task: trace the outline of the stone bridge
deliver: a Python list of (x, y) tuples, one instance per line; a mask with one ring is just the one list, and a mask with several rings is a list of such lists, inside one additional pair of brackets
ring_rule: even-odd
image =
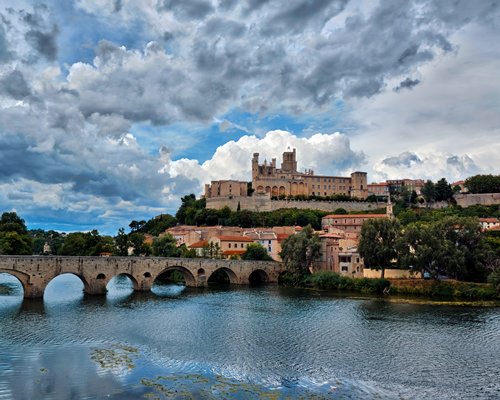
[(271, 283), (277, 283), (279, 274), (282, 268), (281, 264), (273, 261), (256, 261), (173, 258), (143, 257), (84, 257), (50, 256), (0, 256), (0, 273), (5, 273), (13, 275), (21, 282), (24, 290), (24, 297), (29, 298), (43, 297), (44, 290), (50, 281), (58, 275), (69, 273), (77, 276), (83, 281), (84, 291), (88, 294), (103, 294), (107, 292), (106, 286), (113, 277), (119, 275), (125, 275), (130, 278), (136, 291), (149, 291), (157, 277), (171, 271), (178, 271), (183, 275), (186, 285), (190, 287), (203, 287), (207, 285), (211, 275), (217, 271), (223, 271), (228, 277), (231, 284), (247, 285), (252, 282)]

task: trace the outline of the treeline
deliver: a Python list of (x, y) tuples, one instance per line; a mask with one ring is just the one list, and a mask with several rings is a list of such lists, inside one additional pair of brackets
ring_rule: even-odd
[(436, 278), (443, 276), (464, 281), (485, 282), (490, 275), (499, 272), (500, 264), (500, 237), (497, 232), (482, 232), (477, 218), (468, 217), (444, 216), (437, 219), (417, 221), (402, 225), (398, 219), (375, 219), (365, 221), (362, 227), (358, 250), (364, 261), (365, 267), (381, 269), (383, 278), (385, 268), (393, 267), (409, 268), (420, 272), (425, 276)]

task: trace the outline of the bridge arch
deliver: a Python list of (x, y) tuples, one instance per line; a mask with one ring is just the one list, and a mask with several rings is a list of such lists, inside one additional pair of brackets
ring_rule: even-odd
[(8, 275), (13, 276), (19, 281), (23, 289), (23, 294), (25, 297), (28, 291), (28, 288), (27, 288), (29, 280), (29, 275), (19, 271), (10, 270), (6, 269), (0, 269), (0, 274), (4, 273)]
[[(139, 284), (136, 278), (131, 274), (124, 272), (120, 272), (118, 273), (106, 281), (106, 286), (108, 285), (110, 281), (114, 278), (117, 278), (121, 276), (125, 276), (125, 277), (129, 278), (132, 283), (134, 291), (138, 291), (139, 289)], [(104, 275), (102, 274), (101, 274), (99, 275)]]
[(257, 269), (253, 271), (252, 272), (248, 277), (248, 281), (250, 285), (259, 285), (264, 284), (269, 282), (269, 276), (266, 271), (265, 271), (261, 269)]
[(45, 295), (47, 287), (56, 279), (60, 277), (65, 275), (69, 275), (76, 276), (82, 282), (83, 286), (83, 292), (93, 294), (92, 287), (86, 277), (77, 273), (73, 272), (63, 272), (61, 273), (53, 276), (49, 279), (46, 282), (43, 286), (43, 294)]
[(164, 269), (154, 277), (153, 282), (157, 279), (162, 275), (168, 272), (174, 271), (178, 271), (179, 272), (183, 275), (186, 285), (187, 286), (192, 286), (190, 287), (196, 286), (196, 279), (190, 270), (182, 266), (170, 266)]
[(207, 281), (208, 282), (213, 281), (217, 274), (225, 273), (225, 274), (229, 280), (230, 285), (231, 284), (238, 284), (239, 282), (238, 278), (234, 271), (229, 268), (225, 267), (220, 267), (213, 271), (210, 275)]

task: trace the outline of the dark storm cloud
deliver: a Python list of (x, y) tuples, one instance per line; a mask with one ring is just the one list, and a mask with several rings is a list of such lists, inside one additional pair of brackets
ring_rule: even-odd
[(401, 166), (406, 167), (410, 167), (413, 165), (422, 163), (422, 161), (415, 153), (407, 152), (403, 152), (397, 156), (389, 157), (383, 160), (382, 163), (388, 166), (395, 167)]
[(15, 70), (0, 78), (0, 93), (4, 93), (10, 96), (15, 99), (19, 100), (24, 98), (30, 95), (31, 91), (22, 73), (17, 70)]
[(161, 11), (172, 11), (175, 15), (181, 19), (201, 19), (214, 11), (211, 1), (205, 0), (185, 0), (181, 1), (173, 0), (163, 0), (157, 8)]
[(402, 89), (411, 89), (416, 86), (420, 83), (420, 80), (418, 79), (412, 79), (408, 77), (405, 80), (401, 81), (399, 85), (393, 90), (398, 91)]

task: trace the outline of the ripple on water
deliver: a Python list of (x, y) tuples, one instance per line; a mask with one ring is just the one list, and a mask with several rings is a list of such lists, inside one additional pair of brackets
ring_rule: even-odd
[[(157, 376), (181, 374), (203, 376), (211, 382), (207, 387), (219, 394), (220, 377), (231, 380), (229, 387), (239, 391), (245, 383), (245, 390), (257, 390), (255, 385), (297, 398), (299, 393), (338, 398), (493, 398), (500, 395), (497, 376), (500, 372), (500, 309), (393, 303), (378, 299), (354, 300), (313, 295), (309, 292), (277, 288), (222, 290), (193, 290), (178, 286), (157, 286), (154, 293), (132, 293), (126, 281), (108, 287), (108, 296), (83, 296), (78, 281), (55, 282), (54, 290), (61, 286), (61, 298), (57, 297), (57, 289), (40, 301), (12, 303), (11, 294), (0, 298), (0, 400), (15, 388), (22, 394), (26, 393), (23, 384), (38, 380), (44, 384), (30, 387), (31, 393), (42, 393), (41, 398), (63, 398), (73, 386), (80, 398), (144, 394), (135, 391), (138, 386), (147, 391), (140, 383), (143, 378), (155, 384)], [(115, 355), (117, 345), (135, 347), (137, 354), (127, 354), (133, 362), (133, 368), (126, 362), (115, 368), (102, 368), (97, 355)], [(65, 370), (70, 368), (81, 372), (60, 382)], [(82, 381), (92, 382), (96, 389), (86, 391)], [(53, 388), (52, 397), (39, 391)]]

